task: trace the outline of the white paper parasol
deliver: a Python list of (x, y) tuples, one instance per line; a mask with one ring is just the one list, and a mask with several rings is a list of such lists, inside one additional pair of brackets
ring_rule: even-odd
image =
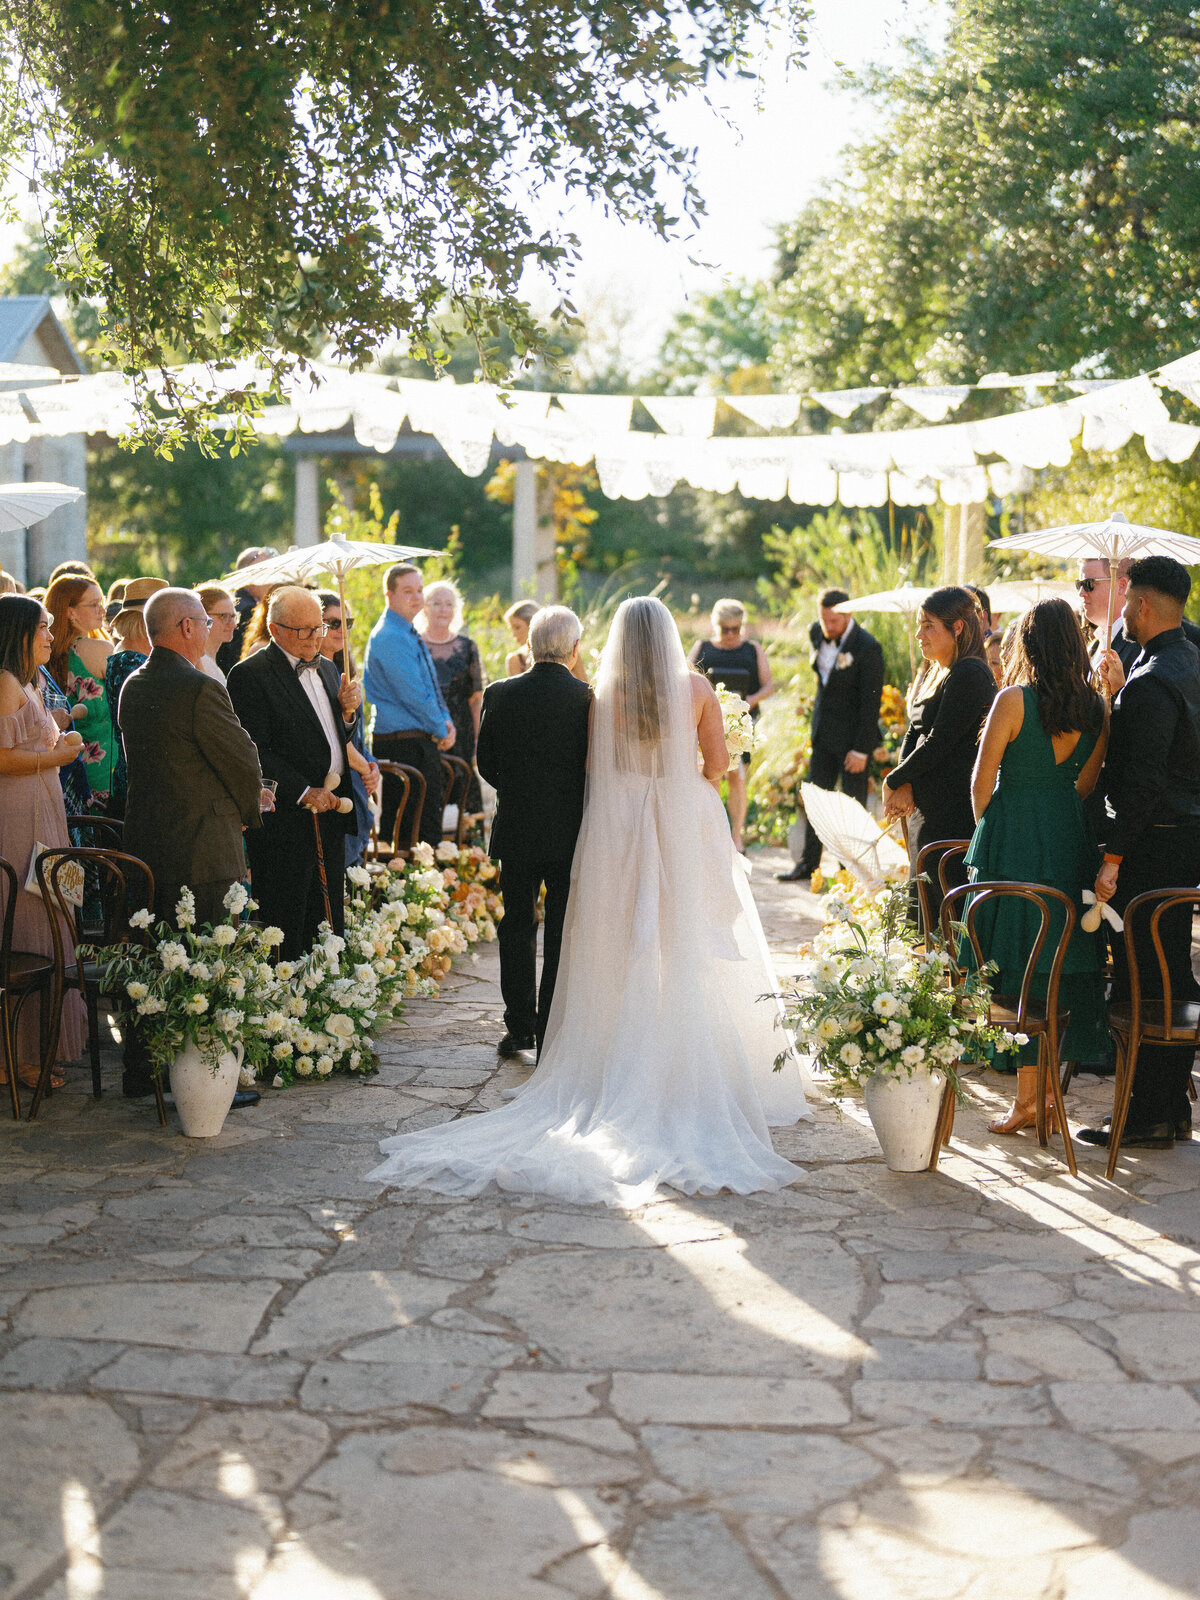
[(842, 793), (823, 789), (809, 783), (802, 783), (801, 796), (808, 825), (815, 831), (824, 846), (865, 883), (871, 884), (906, 876), (909, 865), (907, 851), (887, 832), (882, 832), (875, 818), (858, 802)]
[[(356, 568), (385, 565), (434, 556), (440, 553), (428, 548), (332, 538), (315, 545), (298, 547), (227, 575), (221, 582), (233, 585), (250, 582), (256, 585), (287, 581), (301, 582), (327, 575), (336, 581), (343, 613), (345, 617), (344, 577)], [(354, 675), (351, 653), (347, 647), (345, 654), (347, 676), (352, 679)]]
[(48, 516), (54, 511), (81, 498), (84, 492), (81, 488), (54, 482), (18, 482), (0, 485), (0, 533), (26, 528)]
[(1040, 601), (1051, 598), (1062, 598), (1072, 602), (1076, 596), (1074, 582), (1067, 580), (1037, 579), (1005, 581), (982, 585), (991, 601), (993, 613), (1021, 613)]
[(1064, 560), (1106, 560), (1109, 564), (1111, 581), (1104, 645), (1106, 651), (1110, 646), (1114, 612), (1117, 567), (1122, 559), (1158, 555), (1170, 557), (1188, 566), (1200, 563), (1200, 539), (1153, 527), (1130, 523), (1121, 512), (1113, 512), (1104, 520), (1033, 531), (989, 542), (993, 550), (1040, 554)]

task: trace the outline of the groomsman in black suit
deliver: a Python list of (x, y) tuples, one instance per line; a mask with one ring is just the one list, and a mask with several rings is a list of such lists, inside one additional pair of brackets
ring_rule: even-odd
[[(528, 642), (534, 664), (527, 674), (491, 683), (484, 694), (476, 756), (479, 772), (497, 791), (497, 805), (489, 845), (490, 855), (499, 862), (504, 912), (498, 935), (506, 1032), (497, 1049), (504, 1057), (542, 1045), (557, 974), (573, 856), (583, 811), (591, 688), (571, 675), (578, 657), (581, 628), (578, 618), (566, 607), (552, 606), (539, 610), (531, 621)], [(537, 900), (545, 884), (542, 974), (540, 992), (536, 981)]]
[[(1191, 583), (1187, 569), (1170, 558), (1155, 556), (1133, 562), (1129, 570), (1124, 629), (1141, 651), (1126, 680), (1107, 661), (1104, 677), (1115, 693), (1104, 776), (1109, 816), (1103, 861), (1094, 887), (1098, 901), (1110, 901), (1120, 915), (1139, 894), (1159, 889), (1192, 886), (1200, 882), (1200, 653), (1181, 625)], [(1188, 1088), (1194, 1053), (1189, 1046), (1141, 1046), (1121, 1145), (1164, 1148), (1192, 1136)], [(1178, 907), (1162, 916), (1159, 928), (1175, 1005), (1200, 999), (1191, 961), (1192, 908)], [(1138, 913), (1132, 931), (1143, 996), (1161, 999), (1161, 976), (1147, 917)], [(1112, 999), (1127, 1000), (1131, 992), (1123, 939), (1113, 941), (1114, 969)], [(1079, 1139), (1106, 1148), (1110, 1131), (1103, 1127), (1080, 1129)]]
[[(811, 723), (812, 754), (806, 779), (822, 789), (835, 790), (840, 782), (844, 793), (865, 805), (868, 789), (868, 760), (879, 741), (879, 715), (884, 679), (882, 646), (848, 614), (833, 609), (850, 598), (843, 589), (828, 589), (819, 597), (819, 619), (810, 629), (810, 663), (818, 679)], [(803, 857), (790, 872), (778, 875), (781, 881), (808, 880), (820, 864), (822, 843), (810, 826)]]
[(353, 819), (337, 809), (340, 798), (353, 798), (345, 745), (362, 697), (360, 685), (348, 683), (319, 652), (324, 628), (321, 599), (310, 590), (288, 586), (272, 594), (267, 615), (272, 643), (232, 668), (227, 689), (238, 717), (257, 747), (264, 779), (276, 781), (275, 810), (264, 817), (262, 829), (247, 835), (247, 851), (260, 920), (283, 929), (282, 955), (292, 959), (311, 948), (325, 913), (312, 817), (318, 817), (333, 929), (340, 934), (344, 924), (344, 836)]

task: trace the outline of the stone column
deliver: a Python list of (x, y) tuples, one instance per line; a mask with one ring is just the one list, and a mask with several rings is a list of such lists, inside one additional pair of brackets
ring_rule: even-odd
[(512, 545), (512, 592), (515, 599), (534, 592), (538, 576), (538, 468), (534, 460), (519, 460), (515, 466)]
[(309, 546), (317, 544), (320, 539), (319, 488), (318, 464), (315, 456), (297, 455), (295, 463), (294, 540), (296, 546)]
[(959, 526), (957, 582), (963, 584), (968, 582), (981, 583), (984, 569), (984, 544), (987, 522), (987, 508), (985, 503), (973, 503), (959, 507)]

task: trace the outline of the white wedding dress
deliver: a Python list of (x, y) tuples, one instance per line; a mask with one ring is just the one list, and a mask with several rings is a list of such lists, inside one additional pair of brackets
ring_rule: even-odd
[[(596, 686), (585, 811), (574, 860), (559, 974), (539, 1066), (512, 1102), (494, 1111), (382, 1141), (386, 1159), (368, 1179), (460, 1196), (478, 1195), (491, 1181), (507, 1190), (630, 1209), (647, 1202), (661, 1184), (691, 1194), (776, 1190), (795, 1180), (800, 1171), (772, 1149), (768, 1129), (809, 1117), (797, 1058), (780, 1027), (776, 982), (742, 858), (734, 851), (720, 797), (697, 771), (697, 737), (689, 673), (674, 621), (659, 600), (644, 598), (623, 602), (606, 643)], [(773, 1065), (781, 1051), (788, 1051), (780, 1072)]]

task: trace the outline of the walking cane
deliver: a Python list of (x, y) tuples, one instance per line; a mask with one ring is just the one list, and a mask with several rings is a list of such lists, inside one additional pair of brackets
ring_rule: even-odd
[[(326, 921), (332, 929), (333, 920), (318, 812), (310, 807), (310, 814), (313, 826), (319, 880), (322, 892)], [(337, 810), (347, 815), (353, 808), (353, 801), (348, 797), (341, 797), (337, 802)], [(338, 774), (331, 771), (327, 776), (323, 787), (332, 793), (339, 781)]]

